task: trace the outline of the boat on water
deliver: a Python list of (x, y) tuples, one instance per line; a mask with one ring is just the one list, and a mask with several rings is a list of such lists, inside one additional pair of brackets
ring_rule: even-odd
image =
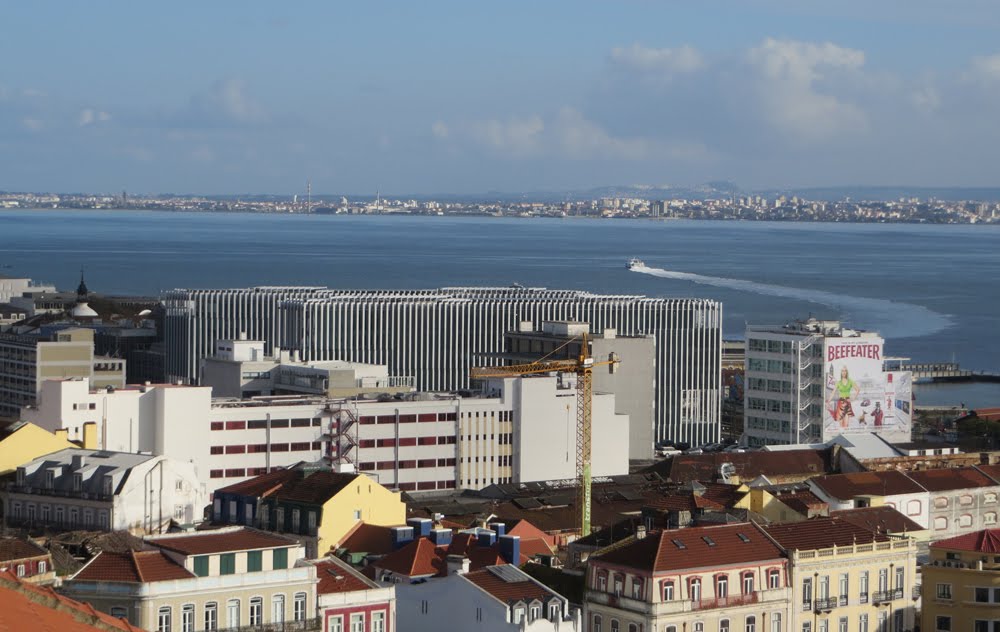
[(628, 270), (632, 270), (639, 267), (645, 267), (644, 263), (641, 259), (635, 258), (631, 258), (628, 262), (626, 266)]

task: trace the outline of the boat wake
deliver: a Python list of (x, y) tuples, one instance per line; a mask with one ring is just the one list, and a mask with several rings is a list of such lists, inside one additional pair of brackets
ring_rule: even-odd
[(875, 330), (888, 338), (911, 338), (927, 336), (941, 331), (952, 325), (951, 317), (916, 304), (880, 299), (853, 296), (824, 291), (790, 287), (732, 278), (709, 276), (650, 267), (644, 265), (630, 268), (634, 271), (662, 278), (679, 280), (763, 295), (811, 302), (836, 309), (841, 312), (841, 319), (852, 326)]

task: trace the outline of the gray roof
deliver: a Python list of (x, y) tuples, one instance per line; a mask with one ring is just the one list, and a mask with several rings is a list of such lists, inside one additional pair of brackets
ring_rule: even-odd
[[(130, 472), (133, 468), (160, 457), (148, 455), (87, 449), (67, 448), (34, 460), (20, 467), (25, 471), (23, 486), (38, 490), (51, 490), (71, 496), (82, 493), (99, 496), (104, 494), (104, 476), (112, 476), (112, 493), (117, 494), (127, 479)], [(46, 472), (50, 470), (54, 470), (54, 476), (51, 487), (46, 484)], [(81, 488), (74, 491), (74, 475), (81, 474)], [(79, 457), (80, 461), (74, 465), (74, 457)]]

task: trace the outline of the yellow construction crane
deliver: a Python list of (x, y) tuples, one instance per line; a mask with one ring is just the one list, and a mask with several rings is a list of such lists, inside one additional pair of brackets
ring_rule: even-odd
[[(571, 339), (542, 358), (534, 362), (523, 364), (471, 368), (470, 375), (471, 379), (481, 379), (499, 377), (513, 377), (531, 374), (557, 372), (576, 373), (577, 379), (576, 474), (578, 487), (577, 494), (577, 506), (580, 513), (580, 538), (591, 534), (591, 449), (592, 407), (592, 372), (595, 367), (607, 365), (611, 371), (619, 361), (614, 353), (606, 361), (596, 362), (590, 356), (588, 335), (584, 333)], [(547, 360), (547, 358), (574, 341), (580, 341), (580, 351), (576, 359), (561, 359)]]

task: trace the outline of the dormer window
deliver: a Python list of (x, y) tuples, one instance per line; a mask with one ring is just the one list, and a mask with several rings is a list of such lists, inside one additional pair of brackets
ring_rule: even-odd
[(73, 476), (73, 490), (77, 492), (82, 491), (82, 475), (76, 472)]
[(45, 487), (48, 489), (52, 489), (54, 486), (54, 480), (55, 476), (54, 471), (50, 469), (45, 472)]
[(17, 468), (16, 473), (16, 482), (18, 486), (24, 485), (26, 472), (25, 472), (24, 468)]
[(541, 603), (532, 603), (529, 609), (529, 622), (532, 622), (540, 618), (541, 618), (542, 608)]
[(104, 475), (102, 482), (102, 493), (107, 496), (112, 495), (113, 491), (113, 480), (111, 475)]
[(557, 621), (560, 619), (561, 611), (560, 603), (558, 601), (554, 601), (549, 604), (549, 621)]

